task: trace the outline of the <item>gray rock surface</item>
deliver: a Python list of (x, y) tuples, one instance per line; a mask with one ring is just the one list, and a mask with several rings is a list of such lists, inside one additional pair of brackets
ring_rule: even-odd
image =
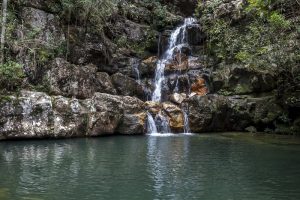
[(111, 134), (144, 134), (145, 114), (143, 107), (143, 102), (136, 98), (132, 97), (124, 97), (101, 93), (95, 93), (90, 99), (81, 100), (59, 96), (49, 96), (44, 93), (38, 92), (22, 91), (19, 97), (10, 96), (0, 102), (0, 139), (44, 138), (78, 137), (89, 136), (95, 136)]

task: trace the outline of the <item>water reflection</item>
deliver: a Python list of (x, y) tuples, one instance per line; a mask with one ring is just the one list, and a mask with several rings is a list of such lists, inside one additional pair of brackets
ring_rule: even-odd
[(33, 199), (56, 200), (73, 199), (87, 200), (110, 199), (197, 199), (260, 199), (264, 200), (273, 199), (300, 199), (300, 192), (298, 187), (300, 183), (300, 165), (299, 148), (284, 148), (258, 144), (254, 144), (211, 136), (183, 136), (157, 137), (121, 137), (89, 139), (10, 142), (0, 142), (0, 200)]
[[(188, 170), (188, 166), (190, 142), (192, 138), (187, 136), (177, 136), (173, 135), (172, 137), (163, 137), (149, 136), (147, 139), (147, 168), (153, 181), (153, 188), (155, 199), (162, 199), (166, 197), (173, 199), (176, 197), (176, 199), (186, 198), (187, 197), (181, 196), (183, 191), (189, 191), (191, 186), (197, 185), (201, 191), (204, 186), (201, 181), (190, 178), (184, 177), (184, 175)], [(200, 177), (204, 175), (199, 172), (197, 176)], [(194, 181), (199, 181), (196, 185)], [(178, 137), (182, 137), (179, 140)]]

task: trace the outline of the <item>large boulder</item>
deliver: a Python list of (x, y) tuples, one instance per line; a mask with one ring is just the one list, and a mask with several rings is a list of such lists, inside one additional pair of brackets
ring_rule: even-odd
[(247, 94), (254, 93), (269, 92), (276, 88), (276, 77), (275, 73), (270, 70), (266, 71), (251, 68), (243, 66), (239, 66), (233, 65), (235, 66), (225, 66), (220, 68), (213, 72), (212, 79), (212, 83), (214, 92), (222, 91), (226, 91), (232, 94)]
[(54, 134), (54, 121), (51, 97), (43, 93), (23, 92), (19, 98), (15, 97), (9, 97), (1, 101), (0, 116), (1, 125), (0, 136), (1, 139), (12, 138), (17, 138), (46, 137), (50, 134)]
[(166, 103), (162, 103), (162, 107), (164, 112), (168, 117), (169, 125), (172, 132), (174, 132), (178, 133), (183, 132), (184, 126), (184, 118), (182, 110), (177, 106), (172, 103), (168, 102), (164, 102)]
[[(137, 118), (132, 119), (128, 119), (129, 115), (139, 114), (143, 113), (143, 102), (136, 98), (132, 97), (128, 97), (118, 96), (100, 93), (96, 93), (91, 100), (84, 104), (90, 106), (89, 124), (88, 134), (94, 136), (105, 134), (112, 134), (116, 133), (137, 134), (143, 133), (143, 126), (144, 124), (143, 119)], [(124, 123), (128, 125), (124, 128)], [(122, 127), (118, 128), (121, 123)]]
[(107, 36), (102, 33), (97, 33), (91, 31), (87, 31), (85, 27), (73, 25), (68, 25), (68, 33), (69, 37), (68, 39), (69, 43), (68, 54), (69, 52), (68, 60), (73, 63), (80, 65), (84, 65), (92, 63), (98, 67), (100, 71), (104, 71), (109, 73), (114, 71), (113, 66), (110, 65), (111, 63), (113, 53), (116, 51), (117, 45), (112, 42)]
[(145, 127), (146, 113), (144, 112), (139, 112), (141, 113), (133, 114), (124, 114), (121, 124), (118, 127), (116, 131), (118, 133), (129, 135), (136, 134), (138, 134), (146, 132)]
[(126, 96), (135, 96), (141, 99), (143, 99), (145, 95), (144, 94), (143, 87), (134, 79), (120, 73), (115, 73), (117, 74), (112, 75), (112, 81), (114, 85), (117, 90), (118, 94), (120, 94)]
[(92, 98), (84, 100), (72, 99), (59, 96), (49, 96), (45, 93), (37, 92), (21, 91), (19, 96), (2, 97), (0, 104), (0, 139), (40, 138), (82, 137), (85, 136), (99, 136), (109, 134), (144, 134), (145, 115), (143, 102), (136, 98), (132, 97), (125, 97), (101, 93), (96, 93)]
[(50, 93), (57, 95), (62, 95), (68, 97), (74, 97), (84, 99), (92, 97), (95, 92), (100, 92), (105, 93), (116, 94), (116, 90), (114, 88), (110, 78), (108, 74), (103, 72), (97, 72), (97, 67), (93, 65), (81, 66), (73, 65), (62, 59), (58, 58), (52, 62), (50, 66), (44, 81), (49, 83), (50, 89)]
[[(16, 26), (13, 30), (13, 35), (15, 35), (11, 40), (11, 45), (10, 49), (13, 56), (17, 61), (24, 66), (25, 73), (31, 82), (36, 82), (40, 75), (43, 74), (43, 70), (41, 66), (45, 64), (53, 55), (55, 51), (60, 50), (66, 41), (63, 29), (58, 16), (36, 8), (37, 7), (20, 7), (19, 15), (22, 20), (15, 20)], [(16, 24), (22, 21), (22, 24)], [(15, 41), (14, 38), (18, 38)]]
[(248, 96), (235, 96), (227, 97), (219, 95), (208, 95), (204, 96), (195, 96), (188, 99), (187, 101), (189, 109), (189, 118), (191, 130), (194, 132), (219, 131), (244, 131), (247, 127), (251, 126), (255, 127), (259, 131), (265, 131), (265, 129), (274, 128), (276, 121), (282, 114), (282, 108), (276, 104), (274, 97), (270, 96), (256, 98)]

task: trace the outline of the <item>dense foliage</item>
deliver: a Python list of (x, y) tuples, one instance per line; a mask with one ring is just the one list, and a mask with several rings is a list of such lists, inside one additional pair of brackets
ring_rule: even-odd
[(279, 75), (278, 83), (280, 87), (283, 81), (285, 89), (296, 91), (300, 84), (300, 42), (299, 38), (300, 28), (300, 5), (297, 1), (291, 0), (286, 1), (278, 0), (249, 0), (245, 1), (210, 0), (206, 1), (199, 1), (197, 12), (203, 26), (204, 31), (208, 38), (208, 42), (206, 47), (207, 52), (219, 63), (227, 64), (238, 63), (247, 67), (263, 70), (275, 71)]

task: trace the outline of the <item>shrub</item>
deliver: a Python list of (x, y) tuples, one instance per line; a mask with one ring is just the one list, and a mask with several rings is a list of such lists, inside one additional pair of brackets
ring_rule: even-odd
[(23, 71), (22, 66), (18, 63), (11, 61), (9, 61), (1, 65), (0, 66), (0, 86), (2, 90), (12, 91), (17, 89), (21, 86), (24, 76), (25, 78)]

